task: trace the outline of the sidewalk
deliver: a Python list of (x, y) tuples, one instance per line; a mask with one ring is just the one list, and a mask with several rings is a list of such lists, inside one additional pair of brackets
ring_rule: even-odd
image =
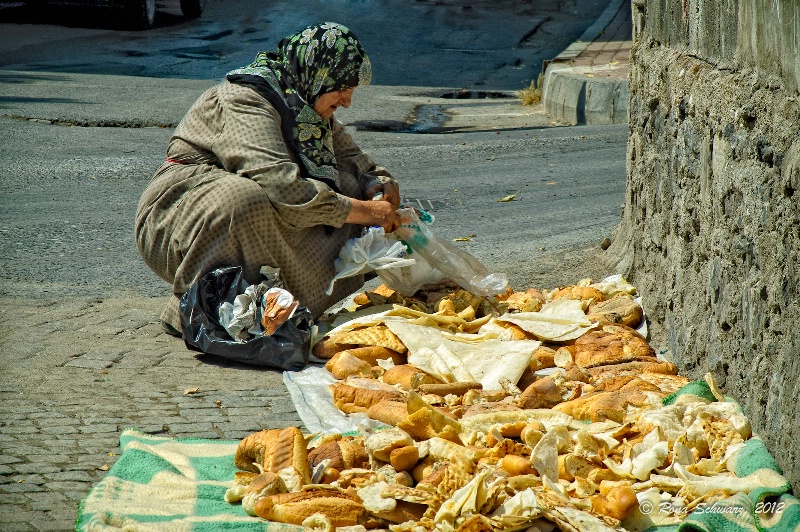
[(555, 58), (545, 63), (542, 101), (545, 110), (551, 117), (570, 125), (586, 124), (601, 125), (627, 122), (629, 56), (632, 43), (632, 24), (631, 5), (629, 0), (613, 0), (593, 25), (587, 29), (581, 37)]

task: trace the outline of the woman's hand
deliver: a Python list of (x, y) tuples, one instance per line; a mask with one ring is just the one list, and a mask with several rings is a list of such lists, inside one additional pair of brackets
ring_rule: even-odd
[(399, 187), (396, 181), (390, 180), (386, 182), (372, 187), (366, 192), (368, 199), (374, 199), (376, 194), (382, 193), (382, 200), (386, 201), (392, 204), (395, 209), (399, 208), (400, 202), (400, 198)]
[(384, 200), (376, 200), (364, 201), (351, 199), (352, 207), (345, 222), (367, 226), (379, 226), (383, 227), (385, 232), (389, 233), (395, 230), (399, 225), (395, 207), (391, 202)]

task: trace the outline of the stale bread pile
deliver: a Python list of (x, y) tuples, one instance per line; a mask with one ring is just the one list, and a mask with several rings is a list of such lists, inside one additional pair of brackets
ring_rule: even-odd
[[(688, 384), (673, 364), (660, 360), (637, 330), (643, 311), (634, 299), (635, 289), (620, 278), (610, 282), (586, 282), (545, 293), (532, 289), (490, 298), (480, 297), (453, 286), (439, 285), (406, 298), (384, 286), (355, 298), (362, 308), (389, 309), (344, 323), (313, 346), (315, 355), (329, 359), (325, 367), (339, 380), (330, 388), (337, 408), (346, 413), (362, 413), (391, 427), (359, 436), (331, 435), (306, 436), (297, 428), (266, 430), (250, 435), (238, 446), (236, 485), (225, 496), (230, 503), (241, 502), (248, 513), (273, 521), (329, 531), (337, 527), (414, 532), (426, 530), (455, 531), (644, 530), (654, 525), (674, 524), (700, 503), (708, 504), (756, 487), (746, 478), (737, 478), (726, 467), (727, 459), (751, 437), (750, 425), (734, 403), (684, 395), (667, 407), (661, 399)], [(647, 499), (657, 507), (666, 500), (683, 512), (642, 514), (639, 505)]]

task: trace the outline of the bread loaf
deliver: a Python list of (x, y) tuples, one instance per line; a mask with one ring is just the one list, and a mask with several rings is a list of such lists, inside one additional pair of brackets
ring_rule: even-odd
[(576, 300), (600, 302), (604, 300), (605, 298), (602, 292), (595, 288), (587, 286), (569, 286), (557, 289), (548, 294), (548, 299), (552, 301), (565, 297), (571, 300)]
[(420, 384), (416, 390), (420, 395), (433, 394), (443, 397), (450, 395), (463, 396), (468, 390), (482, 390), (482, 384), (477, 382), (455, 382), (453, 383), (430, 383)]
[(399, 401), (403, 401), (406, 399), (400, 391), (387, 386), (388, 389), (372, 389), (356, 387), (343, 383), (336, 383), (331, 387), (334, 403), (343, 413), (365, 412), (373, 405), (384, 399)]
[(408, 364), (401, 365), (397, 365), (387, 370), (382, 377), (382, 381), (387, 384), (394, 385), (398, 385), (405, 390), (409, 390), (421, 384), (437, 383), (442, 381), (424, 372), (412, 365)]
[(359, 519), (364, 513), (364, 509), (359, 498), (355, 495), (331, 489), (314, 489), (304, 491), (274, 495), (260, 500), (255, 504), (255, 513), (260, 517), (272, 521), (297, 525), (302, 525), (303, 521), (312, 515), (318, 513), (324, 515), (334, 527), (353, 526), (359, 523)]
[(628, 294), (622, 293), (611, 299), (592, 304), (590, 306), (587, 313), (587, 318), (593, 322), (605, 322), (623, 325), (636, 328), (640, 323), (643, 317), (643, 311), (640, 305)]
[(245, 438), (238, 444), (234, 459), (236, 467), (243, 470), (258, 473), (260, 468), (253, 464), (263, 464), (265, 453), (271, 448), (277, 444), (281, 429), (272, 429), (268, 430), (264, 430), (251, 434)]
[(329, 359), (339, 352), (349, 349), (358, 347), (354, 344), (344, 344), (335, 342), (329, 338), (324, 338), (312, 346), (312, 354), (319, 358)]
[(369, 407), (366, 412), (369, 418), (394, 426), (395, 426), (408, 415), (407, 405), (405, 401), (392, 400), (384, 399)]
[(581, 367), (588, 368), (605, 365), (636, 361), (656, 361), (655, 352), (641, 335), (629, 327), (618, 325), (606, 325), (600, 330), (590, 331), (575, 341), (573, 351), (574, 362)]
[(396, 365), (404, 364), (408, 361), (405, 354), (384, 347), (376, 346), (366, 346), (364, 347), (358, 347), (347, 349), (346, 352), (366, 362), (371, 366), (378, 366), (378, 360), (383, 360), (390, 359)]
[(274, 429), (261, 431), (250, 435), (241, 441), (238, 446), (234, 458), (234, 462), (237, 467), (246, 471), (279, 473), (283, 475), (283, 479), (289, 489), (298, 488), (310, 482), (310, 469), (305, 439), (298, 427), (288, 427), (284, 429)]

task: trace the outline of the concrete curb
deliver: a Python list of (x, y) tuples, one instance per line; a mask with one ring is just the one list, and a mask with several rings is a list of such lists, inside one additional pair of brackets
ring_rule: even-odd
[[(591, 52), (588, 48), (603, 32), (628, 0), (613, 0), (593, 24), (585, 31), (582, 36), (563, 51), (555, 58), (546, 64), (542, 92), (542, 101), (545, 112), (555, 119), (570, 125), (602, 125), (620, 123), (626, 123), (628, 119), (628, 96), (627, 63), (623, 65), (605, 65), (601, 67), (575, 65), (576, 60)], [(603, 72), (612, 76), (602, 78), (595, 78), (594, 73)]]

